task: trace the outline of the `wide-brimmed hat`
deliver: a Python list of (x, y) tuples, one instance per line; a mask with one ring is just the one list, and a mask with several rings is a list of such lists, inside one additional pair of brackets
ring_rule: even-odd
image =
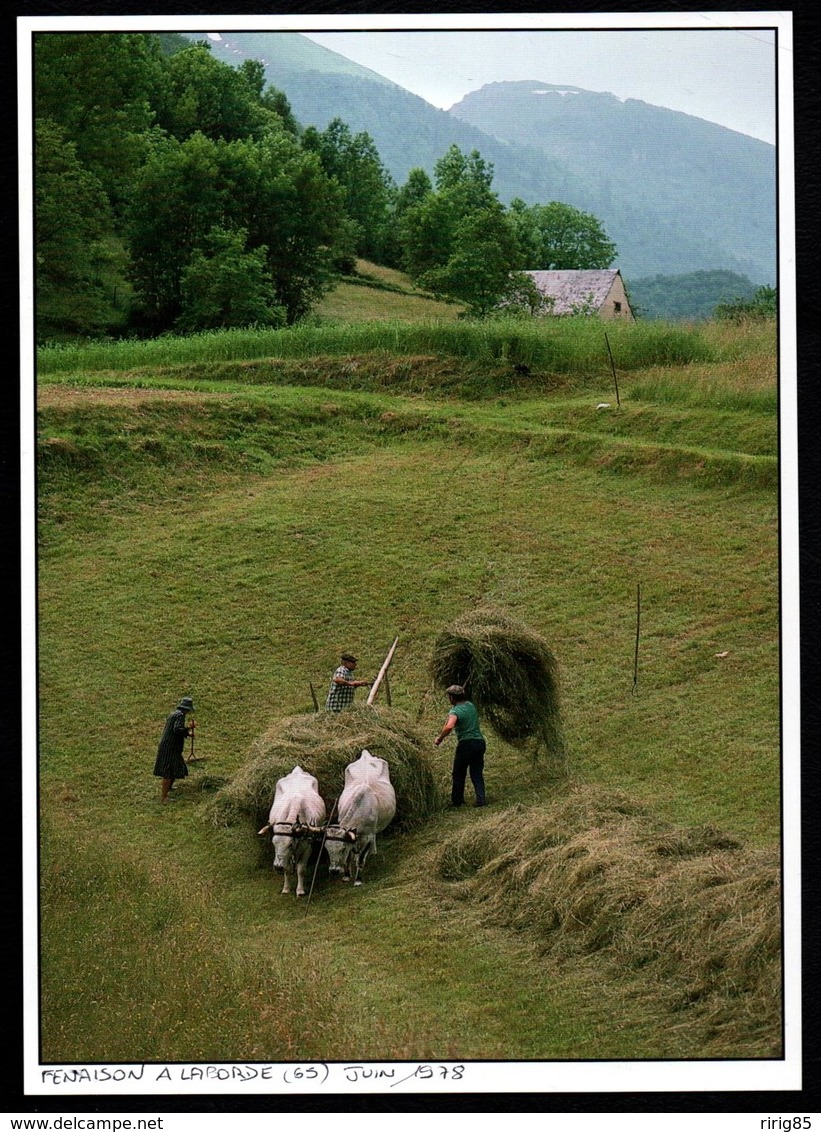
[(190, 711), (194, 711), (194, 705), (191, 697), (186, 696), (180, 700), (177, 706), (177, 710)]

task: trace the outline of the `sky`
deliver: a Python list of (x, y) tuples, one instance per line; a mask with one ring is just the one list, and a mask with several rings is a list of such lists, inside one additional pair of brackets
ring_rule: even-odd
[(598, 30), (364, 31), (304, 32), (310, 39), (380, 74), (443, 109), (448, 109), (468, 93), (494, 81), (529, 80), (571, 85), (681, 111), (774, 144), (776, 119), (775, 34), (771, 28), (759, 27), (713, 29), (707, 22), (703, 27), (681, 30), (642, 29)]

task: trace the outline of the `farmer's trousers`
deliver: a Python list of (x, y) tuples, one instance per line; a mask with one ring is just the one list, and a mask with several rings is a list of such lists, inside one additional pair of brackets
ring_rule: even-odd
[(483, 774), (486, 741), (482, 739), (466, 739), (458, 741), (455, 752), (452, 773), (452, 804), (456, 806), (463, 804), (466, 776), (468, 772), (475, 791), (477, 805), (485, 805), (485, 786)]

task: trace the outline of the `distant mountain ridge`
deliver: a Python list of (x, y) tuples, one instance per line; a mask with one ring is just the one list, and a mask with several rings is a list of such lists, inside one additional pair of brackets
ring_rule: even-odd
[(214, 57), (237, 67), (245, 57), (262, 61), (267, 82), (285, 93), (300, 124), (324, 129), (335, 116), (344, 120), (354, 133), (367, 132), (373, 138), (385, 166), (400, 185), (413, 167), (422, 167), (432, 174), (435, 163), (454, 142), (466, 153), (475, 148), (495, 167), (494, 188), (506, 203), (517, 195), (531, 203), (582, 195), (585, 186), (567, 167), (537, 151), (529, 154), (524, 148), (503, 142), (437, 108), (393, 82), (368, 70), (296, 33), (265, 33), (223, 32), (219, 41), (210, 40), (204, 33), (185, 33), (188, 39), (209, 41)]
[[(695, 232), (740, 273), (760, 279), (769, 259), (769, 280), (774, 276), (775, 246), (775, 148), (769, 144), (695, 117), (636, 100), (535, 81), (492, 83), (468, 95), (449, 112), (504, 140), (533, 146), (575, 168), (584, 166), (600, 192), (599, 216), (618, 245), (623, 246), (631, 210), (640, 209), (647, 220), (663, 230), (657, 234), (685, 250)], [(718, 269), (715, 258), (706, 265)]]
[[(776, 282), (776, 147), (698, 118), (633, 99), (621, 101), (615, 95), (533, 80), (487, 84), (444, 112), (387, 79), (293, 32), (226, 32), (210, 42), (215, 57), (236, 66), (246, 57), (262, 61), (267, 82), (285, 92), (299, 122), (322, 129), (337, 116), (355, 132), (370, 133), (387, 169), (400, 185), (414, 166), (431, 170), (452, 143), (466, 152), (476, 148), (494, 168), (494, 188), (505, 203), (518, 196), (529, 204), (560, 200), (596, 215), (618, 247), (617, 265), (625, 278), (725, 270), (744, 275), (759, 284)], [(189, 39), (206, 39), (205, 34), (188, 34)]]

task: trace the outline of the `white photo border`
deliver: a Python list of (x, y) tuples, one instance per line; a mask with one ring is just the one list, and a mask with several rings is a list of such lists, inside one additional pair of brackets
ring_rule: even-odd
[[(21, 334), (20, 423), (22, 630), (22, 804), (24, 988), (23, 1085), (25, 1096), (59, 1098), (281, 1094), (293, 1096), (337, 1094), (506, 1094), (771, 1091), (801, 1090), (801, 988), (800, 717), (796, 289), (792, 14), (784, 11), (525, 13), (306, 15), (83, 16), (77, 15), (20, 17), (17, 22)], [(454, 1078), (455, 1063), (442, 1063), (449, 1072), (413, 1076), (419, 1062), (359, 1063), (364, 1070), (356, 1079), (349, 1063), (328, 1063), (295, 1078), (293, 1064), (255, 1066), (258, 1075), (242, 1078), (243, 1062), (221, 1076), (218, 1067), (170, 1065), (42, 1065), (39, 1058), (37, 699), (37, 638), (35, 476), (35, 357), (33, 334), (32, 36), (41, 31), (137, 31), (269, 30), (303, 32), (345, 30), (598, 30), (773, 28), (777, 35), (779, 380), (782, 753), (782, 807), (785, 1055), (783, 1059), (754, 1061), (528, 1062), (466, 1062), (463, 1073)]]

